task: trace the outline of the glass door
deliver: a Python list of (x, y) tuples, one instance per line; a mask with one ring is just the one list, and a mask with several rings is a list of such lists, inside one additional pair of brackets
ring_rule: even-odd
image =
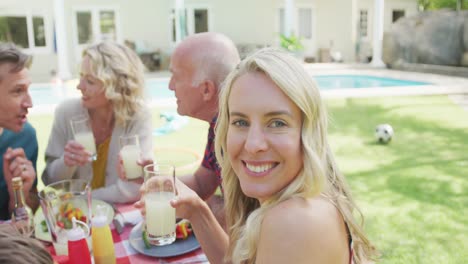
[(74, 11), (75, 17), (74, 21), (75, 35), (75, 54), (76, 62), (80, 63), (82, 51), (88, 46), (105, 40), (120, 41), (119, 33), (117, 25), (117, 10), (110, 8), (90, 8), (88, 9), (78, 9)]

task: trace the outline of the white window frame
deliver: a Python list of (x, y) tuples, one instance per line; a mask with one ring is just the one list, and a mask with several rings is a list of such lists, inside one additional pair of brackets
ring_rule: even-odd
[[(212, 31), (213, 25), (213, 17), (212, 13), (213, 13), (212, 9), (210, 5), (199, 4), (193, 5), (195, 4), (184, 5), (184, 10), (186, 10), (187, 18), (186, 16), (187, 30), (187, 34), (192, 36), (195, 32), (195, 20), (194, 16), (195, 14), (195, 10), (202, 9), (203, 9), (207, 10), (208, 14), (208, 32)], [(169, 27), (170, 25), (169, 35), (169, 39), (172, 45), (175, 45), (176, 43), (172, 36), (172, 30), (174, 27), (174, 22), (171, 16), (174, 9), (173, 6), (169, 11), (169, 16), (170, 20)]]
[(199, 10), (202, 9), (207, 10), (208, 28), (208, 32), (211, 31), (212, 27), (212, 19), (211, 15), (212, 11), (210, 6), (206, 5), (188, 5), (187, 8), (187, 22), (188, 34), (190, 35), (195, 34), (195, 10)]
[[(311, 23), (312, 23), (311, 27), (312, 33), (311, 38), (302, 38), (301, 36), (301, 41), (305, 48), (304, 50), (304, 54), (313, 56), (316, 52), (317, 48), (317, 31), (316, 27), (317, 15), (316, 8), (314, 4), (309, 4), (297, 3), (295, 6), (295, 10), (293, 10), (294, 14), (295, 22), (295, 27), (297, 31), (295, 34), (300, 37), (299, 34), (299, 9), (307, 8), (311, 10), (312, 19)], [(275, 18), (276, 22), (275, 25), (278, 36), (276, 39), (276, 45), (280, 47), (280, 38), (279, 36), (281, 27), (280, 22), (280, 9), (286, 10), (284, 4), (279, 4), (281, 5), (277, 5)]]
[[(293, 10), (294, 14), (295, 19), (296, 17), (295, 26), (296, 30), (298, 31), (294, 34), (299, 37), (299, 9), (310, 9), (312, 18), (311, 25), (311, 38), (303, 38), (303, 40), (310, 41), (314, 41), (317, 39), (316, 34), (317, 36), (316, 25), (316, 9), (314, 5), (310, 4), (296, 4), (295, 6), (295, 10)], [(279, 35), (283, 32), (280, 32), (281, 28), (280, 22), (281, 24), (280, 11), (281, 9), (285, 10), (285, 6), (283, 5), (279, 5), (276, 9), (276, 31)]]
[[(99, 22), (99, 14), (101, 11), (105, 11), (109, 10), (114, 12), (115, 16), (116, 38), (116, 43), (123, 43), (121, 31), (120, 18), (120, 11), (118, 6), (112, 5), (102, 5), (98, 6), (81, 6), (72, 8), (72, 18), (73, 44), (75, 52), (75, 57), (77, 62), (81, 62), (81, 54), (83, 49), (88, 46), (94, 44), (98, 43), (103, 40)], [(79, 44), (78, 32), (77, 17), (78, 12), (91, 12), (92, 34), (91, 43), (83, 44)]]
[[(49, 24), (51, 23), (48, 16), (44, 13), (40, 12), (25, 11), (0, 11), (0, 16), (25, 17), (26, 19), (28, 42), (29, 47), (22, 49), (24, 52), (32, 54), (44, 54), (52, 52), (53, 42), (52, 33), (53, 27)], [(36, 47), (34, 42), (33, 21), (33, 17), (38, 16), (43, 18), (45, 30), (45, 46), (41, 47)]]
[[(366, 8), (360, 8), (358, 11), (358, 28), (359, 30), (358, 35), (359, 33), (358, 38), (369, 38), (370, 34), (370, 10)], [(361, 33), (361, 12), (364, 11), (367, 13), (366, 18), (367, 19), (366, 24), (366, 35), (363, 36)]]

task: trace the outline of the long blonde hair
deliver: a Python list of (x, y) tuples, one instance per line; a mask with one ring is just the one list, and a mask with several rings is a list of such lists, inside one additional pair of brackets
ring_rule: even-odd
[[(225, 196), (226, 216), (230, 243), (225, 260), (235, 263), (254, 263), (256, 258), (259, 234), (261, 225), (265, 212), (282, 201), (295, 197), (307, 198), (322, 195), (331, 201), (341, 213), (348, 227), (353, 239), (353, 246), (355, 263), (361, 263), (374, 257), (375, 250), (363, 232), (362, 221), (358, 223), (355, 219), (353, 213), (358, 212), (363, 221), (363, 217), (353, 200), (343, 175), (339, 171), (328, 143), (327, 135), (328, 117), (317, 87), (315, 83), (298, 61), (287, 53), (275, 49), (267, 48), (255, 53), (243, 60), (233, 72), (227, 77), (220, 96), (220, 109), (216, 129), (215, 150), (217, 159), (221, 166)], [(233, 84), (239, 76), (254, 72), (264, 73), (292, 100), (301, 111), (303, 120), (301, 136), (303, 159), (303, 168), (294, 180), (284, 189), (260, 205), (256, 199), (248, 197), (242, 192), (239, 181), (231, 165), (229, 154), (225, 151), (229, 121), (229, 110), (228, 101)]]
[(144, 77), (144, 67), (140, 59), (135, 52), (123, 45), (106, 41), (91, 46), (84, 50), (82, 56), (88, 56), (91, 63), (91, 74), (104, 83), (105, 97), (110, 100), (113, 106), (116, 123), (123, 126), (140, 110), (143, 105)]

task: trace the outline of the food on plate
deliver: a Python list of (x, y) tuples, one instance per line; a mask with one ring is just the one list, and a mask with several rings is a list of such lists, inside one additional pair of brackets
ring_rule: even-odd
[[(188, 238), (193, 232), (191, 225), (191, 223), (187, 220), (183, 219), (176, 224), (176, 239), (180, 240), (184, 240)], [(151, 244), (148, 238), (148, 234), (146, 230), (142, 230), (142, 239), (144, 243), (146, 249), (150, 249), (152, 245)]]
[(142, 238), (146, 249), (150, 249), (152, 245), (150, 243), (148, 239), (148, 235), (146, 230), (143, 230), (142, 233)]
[(192, 231), (191, 223), (187, 220), (183, 219), (177, 223), (176, 230), (176, 239), (185, 239), (192, 234), (193, 230)]
[(48, 232), (48, 228), (47, 224), (45, 220), (42, 220), (41, 223), (40, 222), (42, 232), (46, 233)]

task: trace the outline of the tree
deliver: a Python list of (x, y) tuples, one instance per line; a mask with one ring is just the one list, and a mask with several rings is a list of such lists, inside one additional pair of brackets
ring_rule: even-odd
[(420, 8), (420, 10), (424, 11), (425, 10), (435, 10), (447, 8), (449, 9), (458, 10), (468, 9), (468, 0), (418, 0), (418, 4)]

